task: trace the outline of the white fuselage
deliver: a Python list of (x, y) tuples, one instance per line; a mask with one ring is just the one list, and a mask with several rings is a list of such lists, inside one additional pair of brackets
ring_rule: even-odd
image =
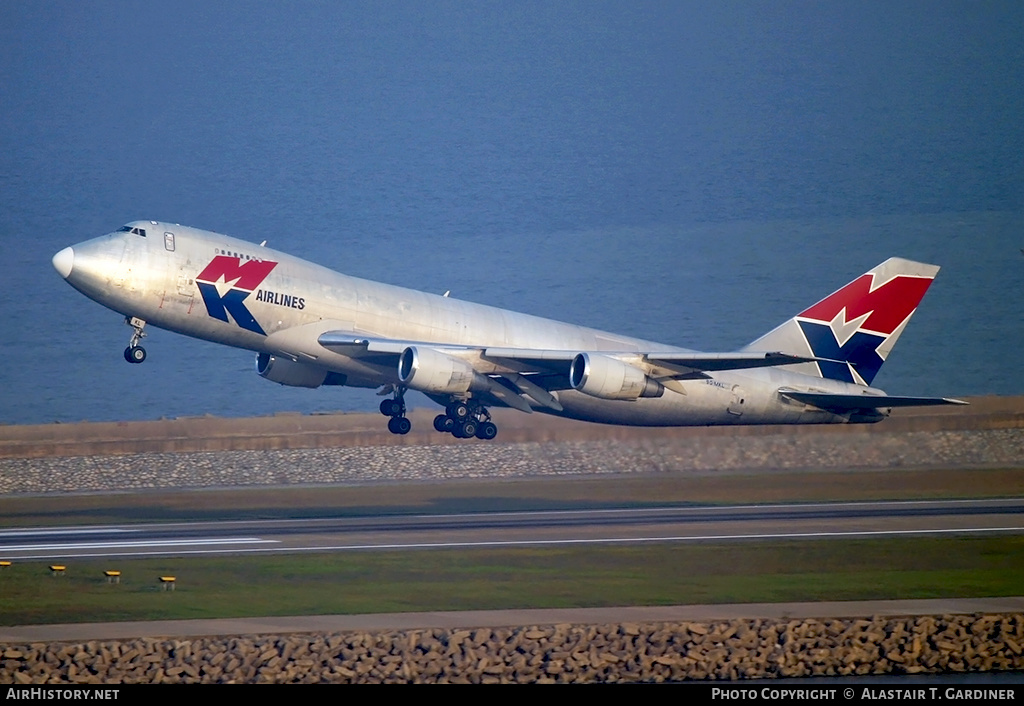
[[(82, 293), (113, 310), (170, 331), (239, 348), (281, 356), (348, 376), (347, 385), (367, 387), (398, 383), (397, 370), (366, 357), (347, 356), (327, 349), (316, 341), (323, 332), (345, 330), (366, 337), (458, 346), (577, 351), (687, 351), (684, 349), (349, 276), (277, 251), (217, 233), (164, 223), (141, 221), (130, 224), (146, 234), (119, 231), (72, 246), (73, 256), (65, 256), (67, 281)], [(662, 396), (631, 401), (602, 399), (568, 389), (554, 390), (564, 416), (606, 423), (669, 426), (686, 425), (847, 422), (849, 418), (779, 396), (779, 388), (855, 394), (865, 387), (801, 374), (777, 367), (712, 373), (708, 378), (682, 381), (678, 390), (666, 390)], [(224, 321), (210, 315), (196, 278), (218, 256), (278, 263), (243, 300), (261, 332), (245, 329), (229, 314)], [(233, 286), (230, 280), (215, 284), (222, 295)], [(557, 412), (533, 405), (538, 411)]]

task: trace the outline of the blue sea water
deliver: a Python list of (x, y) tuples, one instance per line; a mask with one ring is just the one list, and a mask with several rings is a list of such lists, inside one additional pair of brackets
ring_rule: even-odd
[(128, 366), (120, 355), (131, 333), (119, 318), (62, 283), (49, 261), (55, 251), (140, 218), (179, 222), (261, 242), (344, 272), (702, 350), (734, 350), (893, 254), (936, 263), (944, 268), (875, 383), (891, 393), (937, 395), (1023, 394), (1024, 151), (1024, 4), (967, 2), (839, 3), (538, 2), (498, 3), (76, 3), (11, 0), (0, 9), (0, 423), (23, 423), (372, 409), (377, 401), (370, 391), (285, 389), (256, 377), (249, 353), (152, 330), (146, 365)]

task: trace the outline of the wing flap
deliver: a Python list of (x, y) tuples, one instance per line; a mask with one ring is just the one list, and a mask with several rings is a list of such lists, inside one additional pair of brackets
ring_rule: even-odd
[(705, 373), (720, 371), (789, 365), (814, 361), (816, 359), (777, 352), (723, 353), (698, 353), (652, 352), (643, 355), (643, 360), (652, 367), (651, 374), (659, 379), (696, 379), (708, 377)]
[(527, 400), (524, 399), (518, 391), (518, 388), (510, 389), (499, 380), (493, 379), (490, 377), (483, 377), (487, 384), (487, 392), (506, 405), (513, 408), (526, 413), (532, 413), (532, 409)]
[(536, 384), (525, 376), (515, 373), (502, 376), (503, 378), (522, 392), (526, 394), (542, 406), (561, 412), (564, 408), (550, 392)]
[(362, 352), (400, 355), (407, 347), (417, 345), (426, 345), (439, 350), (465, 350), (467, 347), (455, 346), (448, 346), (441, 344), (427, 344), (417, 341), (406, 341), (393, 339), (361, 337), (351, 332), (341, 331), (327, 331), (319, 336), (318, 341), (321, 346), (338, 353), (345, 355), (358, 355)]

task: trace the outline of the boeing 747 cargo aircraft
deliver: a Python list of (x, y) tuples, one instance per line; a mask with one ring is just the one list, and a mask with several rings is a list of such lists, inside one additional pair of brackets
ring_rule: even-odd
[(109, 234), (61, 250), (53, 258), (53, 266), (68, 283), (88, 297), (124, 316), (133, 333), (123, 356), (130, 363), (143, 363), (147, 352), (139, 345), (147, 325), (256, 352), (256, 373), (274, 383), (311, 388), (327, 385), (380, 388), (387, 397), (379, 406), (393, 434), (409, 433), (405, 397), (407, 390), (419, 390), (446, 409), (434, 419), (435, 429), (462, 438), (494, 439), (498, 431), (487, 408), (503, 406), (610, 424), (666, 426), (877, 422), (899, 406), (964, 404), (947, 398), (889, 396), (870, 385), (939, 269), (935, 266), (892, 257), (737, 352), (703, 353), (348, 276), (283, 253), (213, 232), (153, 221), (134, 221)]

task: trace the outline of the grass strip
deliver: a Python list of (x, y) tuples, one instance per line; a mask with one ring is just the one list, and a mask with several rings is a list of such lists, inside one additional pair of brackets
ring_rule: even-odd
[[(181, 619), (419, 611), (805, 601), (1017, 596), (1024, 581), (1024, 537), (1006, 536), (684, 544), (614, 547), (356, 552), (293, 556), (278, 555), (204, 558), (167, 558), (68, 562), (66, 575), (52, 577), (44, 561), (19, 563), (0, 571), (0, 625), (167, 619)], [(163, 574), (177, 577), (176, 591), (163, 591), (157, 580)], [(107, 569), (122, 570), (121, 584), (108, 584), (102, 574)]]

